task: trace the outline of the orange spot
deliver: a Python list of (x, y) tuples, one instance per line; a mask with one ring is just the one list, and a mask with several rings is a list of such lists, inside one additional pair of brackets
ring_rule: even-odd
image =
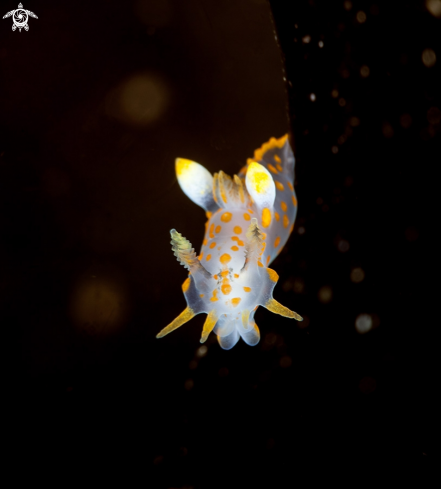
[(233, 307), (237, 307), (241, 301), (241, 298), (234, 298), (231, 300)]
[(210, 227), (209, 233), (209, 237), (212, 238), (214, 238), (214, 233), (213, 235), (214, 228), (214, 224), (212, 223)]
[(284, 191), (284, 187), (282, 183), (277, 181), (274, 181), (275, 183), (276, 188), (281, 191)]
[(272, 173), (277, 174), (278, 174), (278, 172), (276, 168), (271, 164), (268, 164), (268, 171), (269, 169)]
[(267, 235), (264, 231), (262, 234), (263, 240), (266, 240), (267, 236)]
[(234, 236), (230, 238), (234, 241), (239, 241), (239, 238), (236, 236)]
[(219, 224), (215, 229), (215, 233), (218, 234), (219, 234), (221, 230), (221, 226)]
[(182, 291), (185, 293), (188, 289), (190, 286), (191, 280), (189, 276), (183, 283), (182, 286)]
[(249, 214), (245, 213), (244, 212), (243, 216), (246, 221), (249, 221), (251, 218)]
[(210, 299), (210, 301), (214, 302), (217, 301), (218, 301), (217, 295), (217, 291), (215, 288), (213, 291), (213, 295)]
[(229, 263), (231, 261), (231, 257), (230, 255), (225, 253), (226, 254), (221, 255), (220, 259), (219, 259), (221, 263), (225, 265)]
[(235, 279), (236, 278), (239, 278), (239, 274), (234, 274)]
[(208, 219), (211, 218), (212, 214), (212, 212), (208, 211), (206, 211), (206, 216)]
[(216, 242), (213, 241), (210, 245), (209, 248), (212, 249), (216, 246)]
[(293, 192), (294, 189), (292, 184), (290, 184), (292, 183), (288, 181), (287, 184), (291, 191), (292, 190)]
[(276, 237), (276, 239), (274, 243), (274, 247), (277, 247), (280, 243), (280, 237)]
[(205, 238), (203, 241), (203, 245), (206, 246), (208, 244), (208, 240)]
[(213, 275), (213, 277), (215, 280), (219, 280), (217, 279), (219, 278), (217, 274)]
[(277, 222), (278, 221), (280, 220), (280, 215), (276, 212), (274, 212), (274, 214)]
[(228, 212), (224, 212), (221, 217), (221, 221), (225, 222), (229, 222), (232, 218), (232, 213)]
[(227, 276), (228, 278), (229, 273), (228, 269), (223, 271), (219, 274), (225, 279)]
[(267, 270), (270, 280), (274, 282), (277, 282), (279, 278), (278, 273), (273, 270), (268, 268)]
[(274, 159), (277, 163), (281, 163), (281, 160), (279, 156), (278, 155), (274, 155)]
[(260, 260), (258, 262), (258, 266), (260, 267), (264, 267)]
[(271, 213), (269, 209), (268, 208), (264, 208), (262, 211), (262, 225), (265, 229), (266, 228), (271, 224)]
[(283, 171), (283, 167), (279, 164), (276, 164), (276, 168), (280, 171), (278, 172), (282, 172)]
[(244, 242), (239, 239), (240, 240), (237, 240), (238, 247), (239, 246), (244, 246)]
[(270, 261), (270, 255), (268, 255), (266, 261), (267, 267)]
[(249, 287), (243, 287), (244, 291), (247, 292), (251, 292), (252, 289)]
[(289, 220), (287, 216), (285, 214), (283, 217), (283, 224), (285, 228), (288, 227), (289, 223)]
[(211, 254), (209, 254), (208, 256), (207, 254), (206, 261), (210, 261), (211, 257)]
[(292, 201), (294, 206), (297, 206), (297, 200), (295, 196), (293, 194), (292, 197)]
[(200, 260), (202, 260), (204, 254), (205, 253), (201, 252), (198, 258)]
[(239, 226), (235, 226), (233, 229), (233, 231), (237, 234), (241, 234), (242, 232), (242, 228)]
[(290, 228), (289, 233), (291, 234), (294, 228), (294, 224), (292, 224)]
[(252, 214), (253, 214), (253, 211), (250, 209), (248, 209), (248, 212)]
[(288, 211), (287, 210), (287, 205), (283, 200), (281, 203), (281, 207), (284, 212)]
[(232, 289), (231, 285), (226, 283), (221, 286), (221, 290), (224, 295), (227, 295), (231, 293)]
[(204, 294), (200, 294), (200, 297), (203, 298), (204, 296)]
[(237, 246), (233, 246), (232, 245), (231, 250), (236, 251), (240, 250), (239, 249), (239, 247)]

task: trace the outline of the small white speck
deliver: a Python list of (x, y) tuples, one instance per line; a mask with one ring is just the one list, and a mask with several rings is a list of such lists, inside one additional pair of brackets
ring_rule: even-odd
[(286, 81), (286, 77), (283, 77), (283, 81)]
[(309, 35), (307, 35), (302, 38), (302, 42), (306, 44), (310, 43), (311, 40), (311, 36)]
[(323, 41), (319, 41), (318, 44), (319, 48), (323, 48), (324, 44)]
[(316, 99), (316, 95), (313, 93), (311, 93), (310, 95), (310, 99), (313, 103)]

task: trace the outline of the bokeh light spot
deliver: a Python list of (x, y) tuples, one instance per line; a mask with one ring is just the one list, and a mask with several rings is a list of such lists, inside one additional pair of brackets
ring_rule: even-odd
[(427, 118), (429, 123), (432, 124), (437, 124), (441, 122), (441, 112), (439, 108), (437, 107), (432, 107), (428, 110), (427, 114)]
[(422, 52), (422, 60), (423, 64), (427, 67), (433, 67), (436, 63), (436, 56), (435, 52), (432, 49), (428, 48)]
[(357, 332), (361, 334), (365, 334), (371, 330), (373, 325), (373, 321), (371, 315), (367, 314), (361, 314), (357, 316), (355, 323), (355, 327)]
[(384, 122), (382, 126), (382, 132), (384, 137), (388, 139), (392, 138), (394, 134), (394, 132), (393, 128), (390, 123), (386, 122)]
[(333, 294), (332, 292), (332, 288), (329, 286), (324, 286), (319, 289), (318, 294), (319, 301), (324, 304), (331, 302)]
[(348, 251), (350, 247), (349, 242), (343, 239), (338, 242), (337, 247), (340, 252), (344, 253)]
[(200, 358), (204, 357), (207, 353), (208, 349), (207, 346), (203, 345), (199, 347), (196, 352), (196, 356)]
[(360, 69), (360, 74), (363, 78), (367, 78), (369, 76), (370, 72), (370, 70), (368, 66), (367, 65), (363, 65)]
[(411, 227), (406, 228), (405, 232), (405, 236), (406, 240), (412, 242), (417, 240), (419, 235), (418, 230), (414, 227), (411, 226)]
[(375, 391), (376, 387), (376, 380), (371, 377), (367, 376), (363, 378), (362, 378), (359, 383), (359, 390), (364, 394), (369, 394)]
[(77, 327), (96, 334), (106, 334), (115, 331), (122, 323), (126, 317), (127, 313), (127, 298), (122, 286), (115, 281), (102, 278), (93, 278), (93, 277), (78, 282), (74, 288), (71, 298), (71, 313), (73, 320)]
[(434, 17), (441, 18), (441, 0), (426, 0), (425, 4), (427, 9)]
[(400, 124), (404, 129), (408, 129), (411, 126), (412, 120), (411, 116), (408, 114), (403, 114), (400, 118)]
[(170, 97), (168, 86), (164, 80), (158, 76), (153, 74), (139, 74), (131, 77), (126, 80), (108, 94), (106, 102), (106, 110), (107, 114), (127, 124), (141, 126), (148, 125), (160, 119), (168, 106)]
[(357, 11), (356, 18), (357, 20), (360, 24), (365, 22), (366, 20), (366, 16), (365, 12), (361, 11), (359, 11), (358, 13)]
[(286, 368), (290, 367), (292, 363), (292, 359), (288, 355), (284, 355), (280, 360), (279, 364), (281, 368)]
[(350, 274), (350, 278), (353, 283), (359, 283), (363, 281), (365, 277), (365, 273), (364, 272), (361, 268), (358, 267), (353, 269), (352, 270)]

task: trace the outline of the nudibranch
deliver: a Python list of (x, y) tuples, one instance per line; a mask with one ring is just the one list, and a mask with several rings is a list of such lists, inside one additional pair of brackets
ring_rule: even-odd
[(279, 303), (273, 297), (273, 290), (279, 278), (277, 273), (268, 267), (284, 246), (293, 229), (297, 210), (297, 201), (293, 185), (295, 159), (287, 135), (278, 139), (272, 138), (253, 153), (255, 158), (249, 158), (246, 165), (232, 178), (221, 171), (212, 175), (201, 164), (182, 158), (176, 159), (176, 175), (181, 188), (188, 197), (206, 211), (205, 235), (199, 257), (195, 252), (190, 242), (174, 229), (170, 230), (172, 249), (177, 259), (190, 272), (182, 287), (187, 304), (186, 309), (156, 336), (160, 338), (177, 329), (199, 313), (207, 313), (200, 342), (205, 342), (212, 330), (216, 334), (221, 347), (227, 350), (232, 348), (241, 337), (249, 345), (254, 346), (260, 341), (260, 333), (253, 316), (260, 305), (274, 313), (301, 321), (302, 317)]

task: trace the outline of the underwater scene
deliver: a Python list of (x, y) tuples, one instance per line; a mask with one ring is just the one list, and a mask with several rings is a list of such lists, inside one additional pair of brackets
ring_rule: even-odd
[(436, 380), (434, 292), (438, 290), (434, 251), (438, 204), (435, 173), (441, 162), (441, 0), (382, 2), (375, 0), (159, 0), (46, 2), (1, 1), (0, 48), (0, 318), (5, 332), (12, 334), (12, 348), (4, 341), (6, 419), (18, 449), (10, 455), (25, 467), (35, 466), (43, 479), (55, 477), (60, 487), (68, 486), (74, 477), (95, 472), (102, 486), (108, 480), (123, 487), (175, 489), (323, 487), (319, 480), (335, 481), (324, 466), (343, 473), (356, 488), (385, 461), (409, 459), (418, 462), (433, 458)]

